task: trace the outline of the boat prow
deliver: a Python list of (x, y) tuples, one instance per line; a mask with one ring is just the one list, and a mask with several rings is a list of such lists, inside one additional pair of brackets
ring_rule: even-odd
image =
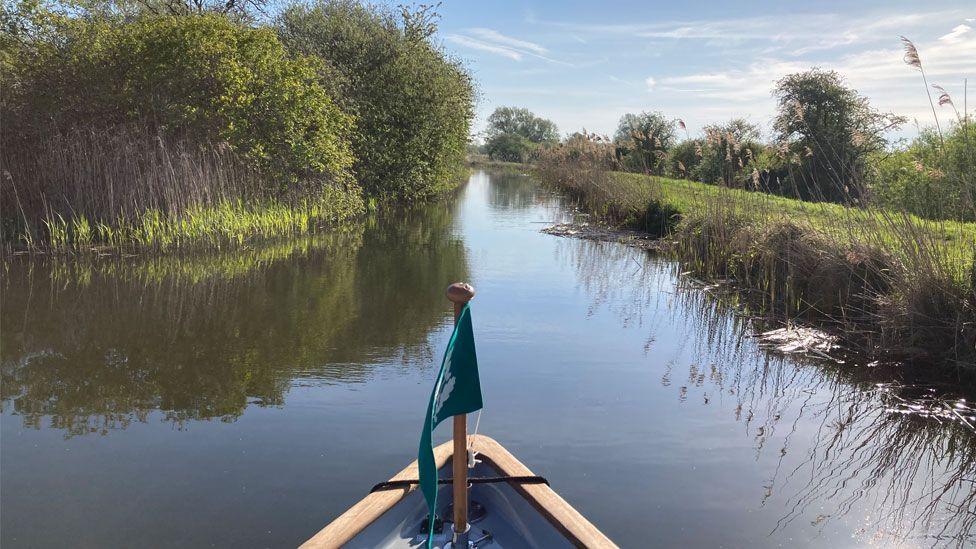
[[(476, 435), (467, 438), (480, 461), (470, 471), (469, 541), (476, 547), (494, 548), (513, 547), (576, 547), (609, 548), (616, 545), (501, 445), (490, 437)], [(416, 483), (403, 483), (418, 479), (418, 465), (415, 461), (364, 498), (303, 544), (301, 548), (422, 547), (426, 540), (427, 505)], [(442, 524), (435, 524), (434, 547), (450, 547), (452, 487), (442, 482), (439, 486), (437, 515), (448, 519)], [(453, 444), (449, 441), (433, 449), (440, 479), (449, 479)]]

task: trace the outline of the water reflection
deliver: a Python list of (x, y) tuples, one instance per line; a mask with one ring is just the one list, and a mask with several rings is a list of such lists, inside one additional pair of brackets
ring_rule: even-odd
[(539, 184), (525, 173), (512, 169), (491, 173), (491, 184), (488, 190), (488, 203), (493, 208), (503, 210), (522, 210), (540, 204)]
[(389, 213), (343, 231), (225, 253), (145, 258), (100, 259), (94, 262), (20, 261), (10, 264), (4, 276), (0, 339), (3, 411), (22, 416), (24, 425), (39, 428), (45, 420), (68, 435), (102, 433), (146, 419), (156, 409), (175, 424), (202, 419), (236, 420), (248, 405), (279, 406), (296, 378), (330, 382), (360, 382), (370, 377), (372, 364), (398, 357), (430, 356), (425, 340), (430, 329), (447, 321), (441, 293), (445, 282), (469, 277), (464, 246), (452, 230), (453, 204), (444, 203)]
[(760, 349), (754, 337), (767, 327), (748, 317), (733, 295), (703, 291), (700, 284), (690, 284), (677, 273), (678, 266), (639, 250), (602, 242), (566, 240), (558, 247), (560, 257), (575, 268), (579, 285), (591, 300), (591, 310), (611, 310), (624, 326), (635, 326), (647, 332), (645, 352), (656, 355), (658, 334), (666, 327), (683, 335), (670, 350), (659, 382), (675, 389), (679, 403), (729, 408), (732, 420), (741, 426), (741, 436), (753, 446), (756, 462), (771, 455), (774, 459), (756, 506), (782, 510), (771, 536), (798, 521), (809, 521), (810, 526), (822, 531), (835, 521), (847, 519), (857, 523), (852, 535), (861, 543), (884, 546), (907, 543), (938, 546), (971, 546), (976, 540), (976, 443), (970, 409), (964, 401), (932, 389), (878, 383), (885, 373), (827, 361), (779, 356)]

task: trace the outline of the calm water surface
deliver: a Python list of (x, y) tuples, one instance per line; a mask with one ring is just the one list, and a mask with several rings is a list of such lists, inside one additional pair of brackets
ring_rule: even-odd
[(889, 411), (898, 394), (889, 388), (855, 384), (825, 365), (773, 356), (756, 349), (751, 324), (710, 295), (689, 286), (674, 263), (616, 244), (563, 239), (538, 232), (570, 211), (525, 176), (478, 172), (452, 201), (367, 221), (341, 233), (255, 247), (241, 252), (176, 257), (107, 259), (94, 263), (13, 262), (2, 275), (2, 413), (0, 417), (0, 542), (5, 547), (208, 546), (285, 547), (297, 545), (413, 459), (434, 371), (451, 327), (450, 306), (442, 293), (449, 282), (468, 279), (477, 288), (473, 311), (486, 407), (480, 424), (612, 538), (625, 547), (805, 547), (973, 545), (976, 444), (965, 428)]

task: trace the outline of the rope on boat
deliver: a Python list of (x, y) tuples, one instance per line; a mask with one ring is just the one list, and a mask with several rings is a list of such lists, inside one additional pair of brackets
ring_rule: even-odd
[[(506, 476), (484, 477), (472, 477), (468, 478), (468, 485), (497, 483), (504, 482), (511, 482), (521, 484), (542, 484), (551, 485), (545, 477), (532, 475), (525, 476)], [(419, 480), (415, 479), (406, 479), (404, 480), (393, 480), (379, 483), (371, 488), (370, 493), (392, 489), (400, 488), (404, 488), (419, 484)], [(438, 479), (438, 484), (453, 484), (453, 479), (448, 478), (446, 479)]]

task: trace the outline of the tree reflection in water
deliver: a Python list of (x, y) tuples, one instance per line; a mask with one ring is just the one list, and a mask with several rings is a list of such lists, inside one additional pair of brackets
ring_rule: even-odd
[(205, 253), (152, 257), (102, 258), (93, 261), (23, 260), (11, 264), (3, 279), (0, 342), (3, 412), (21, 415), (26, 426), (40, 427), (45, 419), (69, 436), (120, 429), (157, 411), (178, 426), (189, 420), (236, 420), (248, 405), (280, 406), (296, 378), (320, 383), (361, 382), (373, 375), (372, 364), (401, 357), (404, 364), (429, 364), (409, 359), (431, 356), (426, 337), (434, 327), (450, 321), (441, 297), (445, 281), (468, 278), (465, 249), (452, 230), (454, 204), (448, 202), (393, 212), (341, 231), (219, 253)]
[[(859, 507), (873, 509), (854, 535), (863, 542), (882, 545), (912, 541), (925, 545), (970, 547), (976, 540), (976, 437), (972, 408), (958, 395), (939, 389), (890, 384), (890, 372), (857, 364), (778, 355), (760, 349), (754, 337), (769, 326), (751, 317), (733, 295), (686, 281), (676, 263), (618, 244), (566, 239), (559, 249), (563, 258), (575, 266), (580, 286), (590, 298), (593, 310), (604, 308), (613, 312), (627, 326), (639, 326), (649, 333), (645, 350), (650, 350), (665, 325), (682, 334), (674, 358), (668, 361), (660, 382), (665, 386), (676, 386), (679, 400), (700, 399), (703, 405), (732, 398), (734, 419), (753, 441), (756, 458), (771, 451), (777, 458), (758, 505), (783, 505), (783, 513), (772, 534), (792, 521), (805, 519), (822, 506), (823, 510), (810, 521), (819, 528)], [(676, 369), (681, 361), (690, 361), (685, 379)], [(794, 454), (803, 459), (787, 460)]]

